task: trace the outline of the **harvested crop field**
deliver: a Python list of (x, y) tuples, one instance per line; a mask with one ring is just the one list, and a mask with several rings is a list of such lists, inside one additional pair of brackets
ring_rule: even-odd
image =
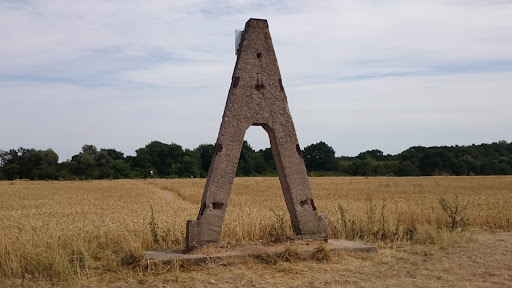
[[(157, 287), (238, 286), (352, 286), (454, 286), (465, 286), (512, 287), (512, 234), (512, 207), (512, 177), (444, 177), (380, 178), (337, 177), (333, 178), (310, 178), (315, 202), (319, 212), (328, 214), (331, 238), (343, 238), (374, 243), (381, 250), (377, 256), (335, 253), (329, 263), (306, 260), (294, 262), (281, 261), (271, 263), (249, 258), (227, 266), (211, 264), (199, 267), (176, 265), (149, 267), (145, 264), (143, 254), (145, 250), (174, 248), (183, 246), (186, 220), (197, 216), (205, 179), (171, 179), (58, 182), (17, 181), (0, 183), (0, 283), (4, 286), (151, 286)], [(292, 232), (278, 178), (235, 178), (221, 240), (236, 245), (257, 241), (263, 244), (287, 239)], [(457, 211), (455, 219), (449, 217), (449, 211)]]

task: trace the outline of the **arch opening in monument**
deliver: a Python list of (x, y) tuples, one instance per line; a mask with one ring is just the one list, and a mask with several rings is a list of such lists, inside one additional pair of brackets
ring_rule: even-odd
[[(288, 184), (284, 166), (280, 149), (278, 144), (276, 135), (275, 130), (270, 127), (267, 123), (253, 123), (253, 126), (260, 126), (267, 132), (276, 168), (278, 174), (281, 187), (287, 208), (290, 215), (290, 219), (292, 223), (292, 227), (295, 234), (301, 234), (301, 232), (298, 223), (298, 219), (294, 209), (294, 205), (289, 184)], [(299, 148), (300, 153), (299, 155), (302, 159), (302, 152)], [(297, 143), (296, 147), (301, 147)]]

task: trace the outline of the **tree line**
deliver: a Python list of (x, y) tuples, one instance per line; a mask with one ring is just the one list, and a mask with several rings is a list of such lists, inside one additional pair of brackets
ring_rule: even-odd
[[(42, 150), (19, 148), (6, 151), (0, 150), (0, 180), (28, 179), (33, 180), (72, 180), (141, 178), (154, 177), (161, 178), (206, 177), (215, 149), (214, 144), (202, 144), (191, 150), (174, 143), (169, 144), (156, 141), (152, 141), (144, 147), (137, 149), (135, 156), (126, 156), (121, 152), (114, 149), (99, 149), (92, 145), (84, 145), (81, 152), (73, 156), (70, 160), (60, 163), (58, 156), (52, 149)], [(302, 153), (309, 176), (424, 176), (447, 175), (457, 176), (486, 175), (512, 175), (512, 142), (501, 141), (492, 143), (466, 146), (412, 147), (396, 155), (385, 154), (379, 150), (369, 150), (352, 157), (342, 156), (336, 158), (334, 149), (321, 140), (302, 149)], [(237, 170), (235, 176), (277, 176), (276, 169), (271, 148), (261, 149), (257, 151), (244, 141)]]

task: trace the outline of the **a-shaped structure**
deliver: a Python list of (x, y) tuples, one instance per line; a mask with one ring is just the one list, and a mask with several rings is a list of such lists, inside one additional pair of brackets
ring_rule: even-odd
[(290, 216), (294, 233), (302, 237), (327, 240), (328, 228), (325, 214), (317, 214), (306, 169), (289, 108), (270, 34), (266, 20), (250, 19), (245, 26), (237, 53), (237, 59), (217, 141), (215, 153), (212, 160), (197, 220), (188, 220), (186, 232), (186, 248), (190, 250), (212, 242), (218, 242), (221, 232), (246, 130), (251, 126), (261, 126), (268, 134), (283, 193)]

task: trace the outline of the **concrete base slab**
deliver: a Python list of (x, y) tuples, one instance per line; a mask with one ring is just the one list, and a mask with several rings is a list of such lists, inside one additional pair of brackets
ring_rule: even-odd
[[(258, 244), (234, 245), (223, 243), (219, 243), (209, 244), (200, 249), (187, 252), (184, 250), (173, 250), (147, 251), (145, 257), (148, 262), (158, 262), (162, 263), (179, 261), (191, 264), (196, 264), (216, 262), (224, 262), (247, 256), (252, 257), (259, 257), (269, 253), (273, 254), (283, 252), (286, 248), (288, 244), (295, 248), (305, 257), (309, 257), (313, 250), (326, 242), (314, 240), (296, 240), (291, 242), (267, 245)], [(342, 251), (352, 253), (377, 254), (379, 250), (374, 246), (358, 242), (350, 241), (339, 239), (329, 239), (326, 246), (331, 252)]]

